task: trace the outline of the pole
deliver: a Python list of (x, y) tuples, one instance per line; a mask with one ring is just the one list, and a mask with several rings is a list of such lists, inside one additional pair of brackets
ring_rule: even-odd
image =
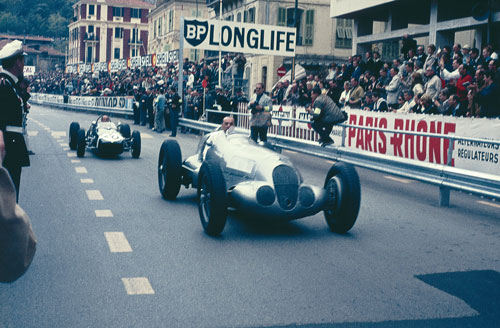
[[(294, 27), (296, 31), (296, 41), (298, 41), (297, 23), (298, 9), (298, 0), (295, 0), (294, 17)], [(291, 80), (290, 83), (293, 83), (293, 81), (295, 78), (295, 54), (293, 58), (292, 56), (292, 60), (291, 77), (290, 75)]]
[(219, 10), (219, 23), (220, 21), (219, 28), (219, 53), (218, 72), (218, 87), (222, 88), (221, 77), (221, 71), (222, 67), (221, 62), (222, 58), (221, 53), (221, 43), (222, 31), (221, 33), (222, 27), (222, 0), (220, 0), (219, 3), (220, 3)]
[(180, 33), (179, 47), (178, 66), (179, 75), (178, 76), (178, 93), (181, 99), (183, 99), (183, 58), (184, 36), (184, 28), (185, 30), (184, 16), (181, 16)]

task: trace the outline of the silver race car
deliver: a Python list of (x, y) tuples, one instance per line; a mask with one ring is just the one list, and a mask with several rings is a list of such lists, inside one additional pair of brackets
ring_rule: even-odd
[(325, 179), (324, 186), (320, 187), (305, 184), (300, 174), (287, 157), (255, 143), (247, 135), (239, 134), (226, 135), (221, 131), (206, 134), (199, 143), (197, 153), (182, 161), (179, 144), (171, 139), (164, 141), (159, 152), (158, 167), (158, 180), (160, 193), (166, 200), (175, 200), (179, 192), (181, 186), (197, 188), (199, 214), (204, 231), (210, 235), (218, 235), (223, 231), (226, 221), (229, 207), (252, 217), (270, 220), (292, 220), (310, 216), (322, 211), (331, 230), (340, 233), (345, 233), (353, 227), (358, 215), (360, 203), (360, 184), (358, 175), (353, 166), (338, 162), (331, 167)]
[(96, 150), (98, 155), (105, 156), (113, 156), (118, 155), (126, 151), (131, 151), (133, 158), (139, 158), (141, 150), (141, 136), (139, 131), (133, 131), (131, 134), (130, 125), (119, 123), (116, 126), (107, 115), (100, 115), (97, 120), (92, 122), (87, 132), (81, 127), (78, 122), (72, 122), (69, 129), (69, 145), (71, 150), (76, 150), (78, 157), (83, 157), (86, 149)]

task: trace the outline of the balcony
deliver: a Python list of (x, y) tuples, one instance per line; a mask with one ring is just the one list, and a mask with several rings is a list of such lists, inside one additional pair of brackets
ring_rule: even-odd
[(99, 39), (97, 38), (93, 32), (89, 33), (85, 33), (84, 40), (85, 43), (99, 43)]
[(128, 41), (130, 42), (128, 43), (129, 45), (138, 46), (142, 46), (143, 44), (142, 40), (137, 40), (133, 39)]

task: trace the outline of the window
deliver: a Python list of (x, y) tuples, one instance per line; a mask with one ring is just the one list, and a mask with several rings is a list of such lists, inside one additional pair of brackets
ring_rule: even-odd
[(255, 8), (250, 8), (248, 11), (248, 22), (251, 23), (255, 23)]
[(307, 10), (306, 13), (305, 29), (304, 38), (304, 45), (307, 46), (311, 46), (313, 45), (314, 31), (314, 10)]
[(278, 18), (277, 25), (280, 26), (286, 26), (287, 16), (286, 18), (287, 13), (286, 8), (278, 8)]
[(115, 38), (118, 39), (122, 39), (123, 37), (123, 28), (117, 28), (119, 27), (115, 28)]
[(132, 8), (131, 13), (131, 18), (141, 18), (141, 9)]
[(90, 33), (94, 33), (94, 26), (93, 25), (89, 25), (88, 27), (88, 31), (89, 35)]
[(131, 50), (131, 57), (136, 57), (137, 56), (136, 51), (135, 47), (134, 49), (133, 47)]
[(114, 59), (120, 59), (120, 48), (114, 48)]
[(190, 61), (196, 62), (199, 61), (200, 53), (198, 49), (190, 49), (190, 57), (189, 55)]
[(95, 15), (95, 5), (89, 5), (89, 15), (91, 16)]
[(172, 31), (173, 30), (174, 22), (173, 23), (174, 18), (174, 14), (173, 10), (169, 10), (169, 24), (168, 31)]
[(241, 22), (242, 18), (241, 12), (239, 13), (237, 13), (237, 22)]
[(161, 36), (162, 34), (162, 25), (163, 17), (160, 17), (158, 21), (158, 35)]
[(157, 30), (157, 20), (154, 20), (153, 34), (153, 38), (156, 38), (157, 32), (156, 34)]
[(302, 29), (302, 19), (304, 10), (302, 9), (297, 9), (297, 21), (294, 20), (295, 8), (287, 8), (286, 11), (286, 26), (290, 27), (294, 27), (294, 23), (296, 24), (297, 30), (297, 35), (296, 44), (299, 46), (303, 46), (302, 39), (303, 34)]
[(139, 38), (138, 40), (138, 29), (134, 28), (133, 30), (132, 28), (132, 34), (131, 43), (135, 43), (138, 42)]
[(336, 36), (335, 47), (340, 48), (351, 48), (352, 46), (352, 20), (348, 19), (337, 18), (336, 21)]
[(92, 47), (90, 46), (88, 47), (87, 48), (87, 62), (92, 62), (92, 53), (93, 55)]
[(116, 17), (123, 17), (123, 8), (119, 7), (113, 7), (113, 16)]

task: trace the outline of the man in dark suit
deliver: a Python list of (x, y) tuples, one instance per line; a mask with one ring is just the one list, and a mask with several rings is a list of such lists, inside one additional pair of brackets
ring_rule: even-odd
[(3, 47), (0, 51), (0, 59), (3, 69), (0, 73), (0, 99), (2, 99), (0, 106), (0, 150), (3, 160), (3, 165), (8, 171), (16, 188), (16, 195), (18, 200), (22, 166), (30, 166), (29, 155), (25, 142), (22, 125), (23, 121), (23, 100), (19, 91), (16, 86), (19, 80), (23, 75), (25, 54), (22, 47), (22, 42), (18, 40), (14, 40)]

